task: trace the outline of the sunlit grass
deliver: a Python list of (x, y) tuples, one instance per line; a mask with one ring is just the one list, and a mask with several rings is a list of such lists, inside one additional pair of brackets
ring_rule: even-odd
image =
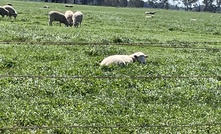
[[(160, 125), (178, 126), (184, 124), (203, 124), (221, 122), (221, 111), (220, 106), (221, 96), (221, 79), (220, 75), (221, 69), (221, 49), (220, 40), (220, 32), (221, 28), (218, 20), (218, 14), (163, 10), (156, 10), (155, 18), (149, 19), (145, 18), (144, 12), (151, 9), (129, 8), (121, 8), (74, 5), (73, 10), (81, 10), (85, 15), (81, 28), (59, 26), (55, 22), (53, 27), (47, 24), (48, 18), (47, 13), (52, 10), (66, 11), (65, 4), (33, 2), (25, 2), (10, 0), (19, 14), (16, 20), (0, 17), (0, 42), (11, 42), (7, 44), (0, 43), (0, 104), (0, 133), (149, 133), (221, 133), (220, 126), (176, 127), (153, 127), (147, 128), (143, 127), (107, 128), (69, 128), (64, 126), (80, 125), (85, 126), (137, 126)], [(149, 56), (144, 66), (136, 62), (125, 67), (120, 66), (100, 67), (99, 64), (104, 57), (114, 54), (130, 54), (136, 51), (142, 51)], [(61, 126), (57, 128), (29, 129), (1, 129), (9, 127), (27, 127), (30, 126)], [(110, 76), (116, 78), (89, 78), (93, 76)], [(137, 76), (153, 76), (153, 78), (134, 78)], [(71, 45), (64, 42), (79, 42), (79, 44)], [(0, 0), (1, 5), (8, 2), (7, 0)], [(41, 8), (46, 4), (51, 7), (48, 9)], [(85, 76), (88, 78), (73, 78), (76, 76)], [(133, 43), (141, 43), (140, 46), (133, 46)], [(91, 45), (84, 45), (80, 43), (87, 42)], [(198, 21), (191, 22), (192, 17)], [(132, 44), (126, 46), (122, 43)], [(57, 46), (52, 42), (58, 42)], [(7, 76), (19, 76), (17, 77), (5, 77)], [(167, 78), (159, 76), (168, 76)], [(187, 78), (178, 78), (182, 76)]]

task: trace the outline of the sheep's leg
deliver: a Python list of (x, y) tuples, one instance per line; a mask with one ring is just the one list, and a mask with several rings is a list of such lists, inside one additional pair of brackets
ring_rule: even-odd
[(52, 21), (49, 21), (48, 24), (50, 26), (52, 26)]
[(77, 28), (79, 26), (79, 22), (77, 22), (76, 25)]

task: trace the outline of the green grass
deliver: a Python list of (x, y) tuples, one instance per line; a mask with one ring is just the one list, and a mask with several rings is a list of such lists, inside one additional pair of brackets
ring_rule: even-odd
[[(122, 43), (145, 42), (167, 42), (174, 41), (179, 42), (183, 41), (202, 42), (207, 41), (220, 42), (220, 18), (219, 14), (202, 13), (178, 11), (162, 10), (156, 10), (156, 14), (154, 18), (150, 19), (145, 18), (145, 11), (154, 9), (136, 8), (124, 8), (106, 7), (88, 6), (76, 5), (72, 8), (65, 8), (64, 4), (50, 3), (12, 1), (19, 15), (17, 20), (1, 19), (1, 28), (2, 26), (1, 33), (6, 33), (1, 40), (30, 41), (63, 41), (86, 42), (108, 42), (112, 43), (116, 39), (122, 39)], [(84, 13), (84, 18), (82, 27), (78, 29), (71, 28), (67, 28), (63, 25), (61, 28), (55, 23), (56, 27), (48, 27), (48, 18), (47, 13), (52, 10), (56, 10), (63, 12), (70, 9), (75, 11), (79, 10)], [(44, 9), (42, 5), (49, 5), (50, 9)], [(197, 19), (197, 21), (190, 21), (190, 19)], [(31, 8), (23, 8), (26, 5)], [(0, 3), (7, 3), (5, 0)]]
[[(47, 13), (51, 10), (57, 10), (63, 12), (70, 8), (64, 8), (65, 4), (0, 0), (0, 6), (8, 2), (13, 4), (18, 13), (18, 19), (0, 18), (0, 76), (45, 76), (47, 77), (0, 77), (0, 133), (221, 133), (220, 125), (180, 127), (181, 124), (191, 125), (197, 124), (220, 123), (221, 119), (221, 77), (215, 77), (205, 78), (205, 76), (221, 76), (221, 47), (219, 14), (163, 10), (156, 10), (155, 18), (149, 19), (145, 18), (145, 11), (154, 9), (134, 8), (120, 8), (74, 5), (73, 11), (81, 10), (84, 14), (82, 27), (78, 28), (60, 26), (55, 22), (52, 27), (47, 24), (48, 18)], [(114, 54), (130, 54), (136, 51), (141, 51), (148, 54), (147, 64), (143, 65), (136, 62), (125, 67), (118, 66), (100, 67), (99, 63), (104, 57)], [(168, 125), (174, 127), (134, 127), (112, 128), (97, 127), (74, 128), (64, 127), (73, 125), (90, 126), (137, 126), (160, 125)], [(178, 76), (177, 78), (128, 78), (131, 76)], [(142, 46), (134, 46), (120, 45), (120, 43), (142, 43)], [(109, 76), (117, 78), (89, 78), (93, 76)], [(49, 128), (24, 128), (20, 127), (33, 127), (34, 126), (49, 126)], [(64, 42), (79, 42), (75, 46)], [(87, 78), (72, 78), (75, 76), (87, 76)], [(51, 7), (48, 9), (41, 8), (46, 4)], [(2, 129), (2, 128), (19, 127), (19, 129)], [(164, 48), (166, 47), (186, 47), (184, 48)], [(185, 76), (191, 78), (179, 78), (179, 76)], [(86, 42), (91, 45), (81, 45)], [(196, 17), (194, 22), (189, 20)], [(47, 78), (56, 76), (61, 78)], [(55, 41), (59, 45), (53, 45)], [(154, 45), (162, 47), (151, 47)], [(52, 126), (59, 126), (57, 129)], [(2, 42), (10, 42), (5, 44)]]

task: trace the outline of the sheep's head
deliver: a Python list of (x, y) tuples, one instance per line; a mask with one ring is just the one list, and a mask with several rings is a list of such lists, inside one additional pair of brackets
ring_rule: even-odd
[(18, 14), (14, 13), (12, 15), (16, 20), (17, 15)]
[(137, 52), (133, 54), (132, 53), (132, 57), (134, 61), (139, 61), (137, 62), (145, 64), (146, 63), (145, 58), (149, 57), (148, 56), (141, 52)]
[(80, 22), (75, 22), (74, 25), (74, 27), (78, 27), (79, 23)]
[(74, 26), (73, 25), (73, 22), (69, 22), (70, 27)]

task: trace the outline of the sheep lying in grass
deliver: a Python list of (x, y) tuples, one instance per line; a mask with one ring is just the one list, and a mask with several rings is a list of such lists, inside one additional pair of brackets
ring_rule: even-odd
[(10, 3), (7, 3), (7, 5), (14, 6)]
[(43, 8), (51, 8), (49, 6), (45, 5), (44, 4)]
[(0, 14), (2, 17), (3, 19), (5, 15), (8, 16), (9, 16), (9, 11), (6, 9), (0, 6)]
[(74, 13), (70, 10), (68, 10), (64, 13), (66, 14), (64, 14), (70, 25), (71, 27), (73, 24), (73, 15)]
[(146, 63), (145, 58), (149, 57), (148, 56), (141, 52), (136, 52), (130, 55), (115, 55), (109, 56), (103, 59), (101, 63), (99, 64), (103, 66), (103, 65), (107, 66), (111, 64), (112, 64), (126, 65), (131, 62), (138, 61), (140, 63), (146, 64), (144, 63)]
[(73, 15), (73, 23), (75, 27), (78, 27), (80, 24), (80, 27), (83, 19), (83, 13), (80, 11), (76, 11)]
[(57, 11), (51, 11), (47, 14), (49, 15), (49, 20), (48, 24), (51, 26), (52, 26), (52, 22), (55, 21), (59, 21), (60, 23), (60, 27), (62, 22), (64, 24), (68, 27), (70, 25), (64, 14)]
[(154, 11), (152, 12), (145, 12), (145, 14), (155, 14), (157, 12)]
[(17, 11), (11, 6), (10, 5), (6, 5), (2, 7), (9, 11), (9, 17), (11, 18), (12, 15), (16, 20), (17, 15)]
[(65, 7), (73, 7), (73, 5), (65, 4)]

